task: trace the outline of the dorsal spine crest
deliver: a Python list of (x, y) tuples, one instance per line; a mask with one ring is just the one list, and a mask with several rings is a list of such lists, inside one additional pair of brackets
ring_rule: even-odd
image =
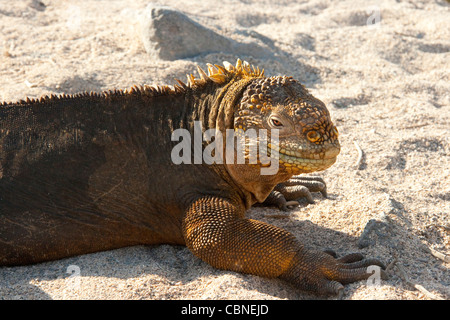
[(198, 66), (199, 79), (192, 74), (188, 74), (186, 84), (180, 80), (174, 79), (179, 83), (172, 86), (165, 85), (159, 86), (151, 86), (147, 85), (141, 86), (136, 85), (124, 90), (118, 89), (104, 91), (100, 93), (94, 92), (85, 92), (73, 94), (62, 94), (58, 95), (52, 94), (36, 98), (27, 98), (16, 103), (8, 102), (0, 102), (0, 106), (5, 106), (18, 104), (23, 105), (52, 102), (62, 100), (77, 98), (98, 98), (103, 97), (105, 98), (117, 96), (135, 95), (156, 96), (174, 94), (181, 94), (192, 88), (196, 89), (200, 89), (207, 84), (211, 82), (220, 85), (224, 85), (233, 79), (237, 80), (253, 78), (264, 78), (264, 69), (251, 65), (248, 62), (237, 59), (235, 66), (225, 60), (222, 65), (214, 65), (207, 63), (208, 72), (205, 72), (202, 68)]

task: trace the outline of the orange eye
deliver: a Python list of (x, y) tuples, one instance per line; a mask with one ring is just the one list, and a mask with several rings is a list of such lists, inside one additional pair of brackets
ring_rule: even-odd
[(279, 120), (275, 119), (272, 118), (271, 121), (273, 125), (277, 127), (282, 126), (282, 124)]
[(313, 130), (312, 130), (308, 132), (307, 135), (308, 140), (312, 142), (315, 142), (320, 139), (321, 135), (317, 132)]

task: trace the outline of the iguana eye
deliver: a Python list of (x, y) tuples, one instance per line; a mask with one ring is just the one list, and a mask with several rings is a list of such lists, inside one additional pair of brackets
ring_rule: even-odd
[(272, 118), (271, 121), (272, 124), (277, 127), (283, 126), (283, 125), (279, 120)]
[(320, 139), (321, 135), (316, 131), (312, 130), (308, 132), (307, 135), (308, 140), (312, 142), (315, 142)]

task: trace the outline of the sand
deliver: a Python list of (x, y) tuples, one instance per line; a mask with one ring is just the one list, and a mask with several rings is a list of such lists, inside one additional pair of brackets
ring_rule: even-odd
[[(428, 1), (334, 1), (328, 0), (294, 1), (195, 1), (183, 3), (173, 0), (155, 2), (180, 11), (196, 22), (222, 36), (259, 50), (249, 50), (250, 54), (214, 50), (184, 59), (164, 60), (146, 52), (143, 44), (140, 19), (149, 1), (42, 0), (44, 6), (35, 1), (1, 1), (0, 8), (0, 101), (13, 101), (52, 93), (56, 94), (124, 88), (137, 84), (174, 84), (174, 78), (185, 79), (185, 74), (195, 72), (197, 64), (203, 67), (208, 63), (235, 62), (237, 57), (264, 68), (267, 75), (289, 75), (299, 80), (317, 97), (326, 103), (339, 130), (342, 151), (335, 165), (320, 174), (328, 183), (329, 199), (314, 194), (315, 204), (309, 205), (304, 202), (287, 214), (272, 208), (251, 208), (249, 216), (287, 229), (310, 247), (335, 249), (339, 255), (357, 251), (389, 263), (396, 259), (410, 282), (419, 284), (433, 295), (426, 294), (407, 283), (397, 268), (392, 268), (390, 279), (378, 283), (358, 282), (345, 286), (343, 299), (425, 299), (450, 297), (450, 263), (434, 256), (431, 250), (450, 256), (450, 137), (450, 52), (450, 4), (444, 0)], [(217, 270), (196, 258), (185, 247), (163, 245), (133, 247), (86, 255), (35, 265), (0, 269), (0, 299), (315, 299), (319, 297), (299, 291), (279, 280)]]

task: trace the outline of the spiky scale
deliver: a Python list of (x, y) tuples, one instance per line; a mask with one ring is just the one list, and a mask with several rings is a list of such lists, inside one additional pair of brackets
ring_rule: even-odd
[(185, 83), (178, 79), (175, 79), (180, 85), (183, 89), (186, 89), (187, 87)]
[(226, 69), (231, 72), (235, 70), (235, 68), (230, 62), (226, 61), (224, 61), (223, 64)]
[(219, 73), (226, 75), (228, 74), (228, 72), (225, 68), (221, 66), (216, 64), (215, 66), (218, 70)]
[(223, 74), (216, 73), (216, 74), (208, 76), (210, 77), (208, 78), (215, 82), (219, 84), (225, 83), (227, 78), (227, 76)]
[(201, 79), (207, 81), (209, 78), (205, 71), (199, 66), (197, 66), (197, 69)]
[(213, 65), (209, 63), (207, 63), (208, 69), (208, 76), (214, 75), (214, 74), (218, 73), (218, 69)]

